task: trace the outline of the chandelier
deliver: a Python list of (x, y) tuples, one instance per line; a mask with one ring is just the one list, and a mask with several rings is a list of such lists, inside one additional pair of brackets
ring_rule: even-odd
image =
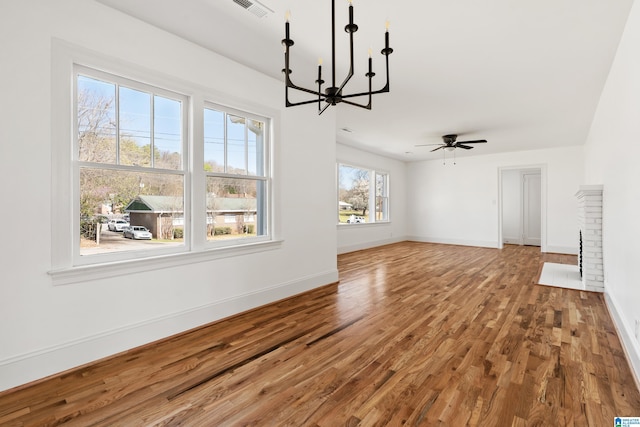
[[(322, 78), (322, 59), (318, 64), (317, 90), (298, 86), (291, 81), (291, 75), (292, 71), (289, 66), (290, 54), (290, 49), (295, 43), (290, 37), (289, 13), (287, 11), (285, 26), (285, 37), (282, 41), (285, 55), (285, 67), (282, 71), (285, 76), (285, 99), (286, 107), (298, 106), (318, 102), (318, 114), (322, 114), (329, 106), (343, 103), (371, 110), (372, 95), (389, 92), (389, 55), (394, 51), (389, 45), (388, 21), (385, 25), (385, 48), (381, 50), (381, 54), (385, 56), (386, 62), (386, 83), (382, 89), (372, 91), (372, 79), (375, 75), (372, 69), (371, 49), (369, 48), (368, 71), (365, 75), (368, 79), (369, 90), (365, 92), (347, 94), (343, 91), (346, 85), (354, 74), (353, 37), (358, 28), (353, 19), (353, 9), (352, 0), (349, 0), (349, 22), (345, 27), (345, 32), (349, 33), (350, 47), (350, 60), (348, 73), (340, 85), (336, 86), (336, 47), (335, 8), (335, 0), (332, 0), (332, 53), (331, 76), (331, 86), (323, 90), (322, 86), (325, 82)], [(289, 102), (289, 88), (313, 95), (313, 99), (297, 102)], [(368, 104), (361, 104), (348, 99), (364, 96), (368, 96)]]

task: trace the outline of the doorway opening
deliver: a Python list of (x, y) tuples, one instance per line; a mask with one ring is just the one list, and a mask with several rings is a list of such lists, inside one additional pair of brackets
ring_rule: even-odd
[(499, 195), (500, 199), (499, 232), (498, 240), (500, 249), (505, 244), (527, 245), (540, 247), (542, 252), (546, 252), (546, 232), (545, 228), (546, 219), (545, 215), (546, 207), (546, 168), (542, 166), (529, 166), (525, 167), (519, 167), (499, 168)]

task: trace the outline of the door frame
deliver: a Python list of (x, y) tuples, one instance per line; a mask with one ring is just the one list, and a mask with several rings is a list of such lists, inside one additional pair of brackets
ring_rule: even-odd
[(518, 170), (522, 172), (528, 170), (539, 170), (541, 177), (541, 244), (540, 246), (541, 252), (547, 252), (547, 164), (533, 164), (531, 165), (519, 165), (498, 167), (497, 171), (498, 175), (498, 228), (497, 248), (502, 250), (504, 246), (503, 239), (503, 191), (502, 172), (510, 170)]

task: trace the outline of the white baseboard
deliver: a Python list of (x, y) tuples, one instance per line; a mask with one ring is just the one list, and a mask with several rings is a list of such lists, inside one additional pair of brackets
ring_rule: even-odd
[(195, 328), (227, 317), (325, 285), (338, 282), (338, 270), (332, 270), (327, 272), (301, 278), (258, 291), (211, 303), (113, 330), (5, 359), (0, 361), (0, 391), (2, 391), (77, 367), (115, 354)]
[(409, 236), (406, 240), (418, 242), (433, 243), (448, 244), (452, 245), (469, 246), (495, 248), (499, 247), (497, 241), (483, 241), (469, 240), (459, 239), (439, 238), (419, 236)]
[(636, 340), (632, 329), (624, 320), (618, 308), (619, 306), (613, 296), (605, 290), (605, 300), (607, 308), (611, 316), (622, 345), (626, 358), (637, 386), (640, 390), (640, 343)]
[(555, 253), (562, 254), (577, 255), (578, 253), (578, 249), (577, 247), (573, 247), (557, 246), (547, 245), (545, 253)]
[(337, 253), (342, 254), (376, 247), (406, 241), (408, 240), (406, 236), (400, 237), (387, 239), (361, 243), (353, 245), (343, 246), (337, 248)]
[(517, 237), (504, 237), (503, 235), (503, 243), (506, 244), (521, 245), (522, 243), (522, 239)]

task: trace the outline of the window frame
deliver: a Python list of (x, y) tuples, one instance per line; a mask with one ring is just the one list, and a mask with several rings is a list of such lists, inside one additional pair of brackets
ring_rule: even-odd
[[(189, 168), (189, 96), (180, 93), (118, 75), (75, 63), (73, 67), (73, 82), (72, 149), (73, 191), (72, 238), (74, 242), (80, 242), (80, 197), (80, 169), (85, 168), (147, 174), (182, 176), (183, 215), (185, 224), (185, 233), (183, 245), (145, 250), (141, 249), (130, 251), (117, 251), (101, 254), (85, 255), (81, 254), (79, 243), (73, 245), (73, 265), (77, 266), (90, 265), (158, 256), (188, 251), (191, 246), (191, 235), (189, 231), (190, 191), (191, 186)], [(152, 100), (155, 95), (181, 101), (181, 120), (182, 142), (181, 169), (175, 170), (154, 167), (153, 151), (150, 152), (151, 167), (121, 164), (118, 160), (114, 163), (102, 163), (83, 161), (79, 159), (78, 120), (77, 110), (78, 88), (77, 82), (80, 75), (90, 78), (114, 84), (117, 92), (120, 87), (136, 90), (150, 94)], [(120, 101), (117, 93), (116, 98), (116, 159), (120, 159), (119, 146), (121, 126), (119, 120), (119, 114)], [(150, 119), (155, 122), (155, 117), (152, 109)]]
[[(389, 173), (380, 171), (375, 169), (373, 182), (374, 186), (374, 199), (373, 203), (374, 207), (374, 217), (376, 217), (376, 222), (389, 222), (389, 204), (390, 200), (389, 195)], [(377, 211), (378, 202), (378, 198), (382, 198), (383, 202), (385, 219), (377, 220), (378, 210)], [(384, 185), (384, 190), (382, 195), (380, 196), (377, 195), (377, 187), (378, 177), (383, 177)]]
[[(387, 170), (358, 165), (351, 162), (337, 161), (336, 166), (336, 182), (337, 198), (336, 202), (337, 222), (337, 226), (363, 226), (377, 224), (388, 224), (391, 222), (390, 205), (390, 174)], [(343, 166), (368, 171), (369, 175), (368, 201), (369, 221), (362, 223), (355, 222), (353, 223), (346, 223), (340, 222), (340, 167)], [(385, 176), (385, 184), (386, 214), (386, 220), (376, 220), (377, 176)]]
[[(274, 162), (275, 152), (273, 142), (279, 133), (280, 110), (215, 91), (207, 87), (166, 75), (139, 65), (92, 51), (54, 38), (52, 42), (51, 71), (51, 203), (51, 267), (48, 273), (54, 285), (76, 283), (225, 258), (278, 249), (283, 244), (277, 233), (279, 221), (276, 211)], [(90, 263), (76, 259), (79, 252), (79, 180), (76, 150), (76, 93), (75, 66), (84, 67), (186, 97), (187, 101), (181, 114), (189, 116), (183, 141), (185, 233), (189, 230), (189, 236), (180, 250), (174, 249), (130, 252), (110, 257), (94, 257)], [(224, 246), (207, 244), (204, 234), (197, 229), (206, 227), (205, 202), (203, 187), (205, 180), (203, 164), (203, 152), (197, 141), (202, 141), (203, 106), (212, 100), (219, 105), (231, 105), (238, 111), (269, 119), (269, 144), (265, 147), (268, 196), (266, 203), (268, 236), (260, 241), (234, 241)], [(151, 169), (144, 172), (157, 172)]]
[[(227, 151), (228, 147), (226, 125), (224, 135), (225, 142), (224, 149), (224, 172), (204, 171), (204, 155), (202, 156), (203, 162), (201, 170), (204, 175), (205, 185), (204, 189), (206, 194), (206, 182), (208, 178), (237, 179), (252, 181), (260, 181), (264, 183), (265, 193), (263, 196), (265, 206), (260, 207), (258, 206), (253, 218), (258, 218), (258, 211), (262, 210), (265, 234), (252, 237), (245, 237), (221, 241), (211, 240), (205, 238), (207, 247), (215, 248), (257, 242), (262, 242), (271, 240), (272, 227), (270, 203), (271, 197), (270, 173), (271, 167), (270, 160), (271, 158), (270, 151), (272, 136), (269, 130), (273, 128), (271, 118), (261, 115), (254, 114), (247, 111), (243, 111), (210, 101), (205, 101), (203, 108), (203, 114), (205, 109), (211, 109), (225, 113), (225, 119), (227, 114), (263, 122), (265, 125), (263, 148), (264, 158), (262, 164), (263, 175), (254, 174), (250, 174), (249, 167), (249, 154), (248, 149), (244, 154), (245, 165), (246, 167), (245, 174), (239, 174), (229, 173), (227, 169), (228, 161)], [(236, 221), (232, 222), (228, 222), (225, 214), (225, 224), (236, 224)], [(244, 143), (248, 145), (248, 138)], [(204, 151), (204, 144), (202, 148)], [(204, 142), (204, 136), (202, 140)]]

